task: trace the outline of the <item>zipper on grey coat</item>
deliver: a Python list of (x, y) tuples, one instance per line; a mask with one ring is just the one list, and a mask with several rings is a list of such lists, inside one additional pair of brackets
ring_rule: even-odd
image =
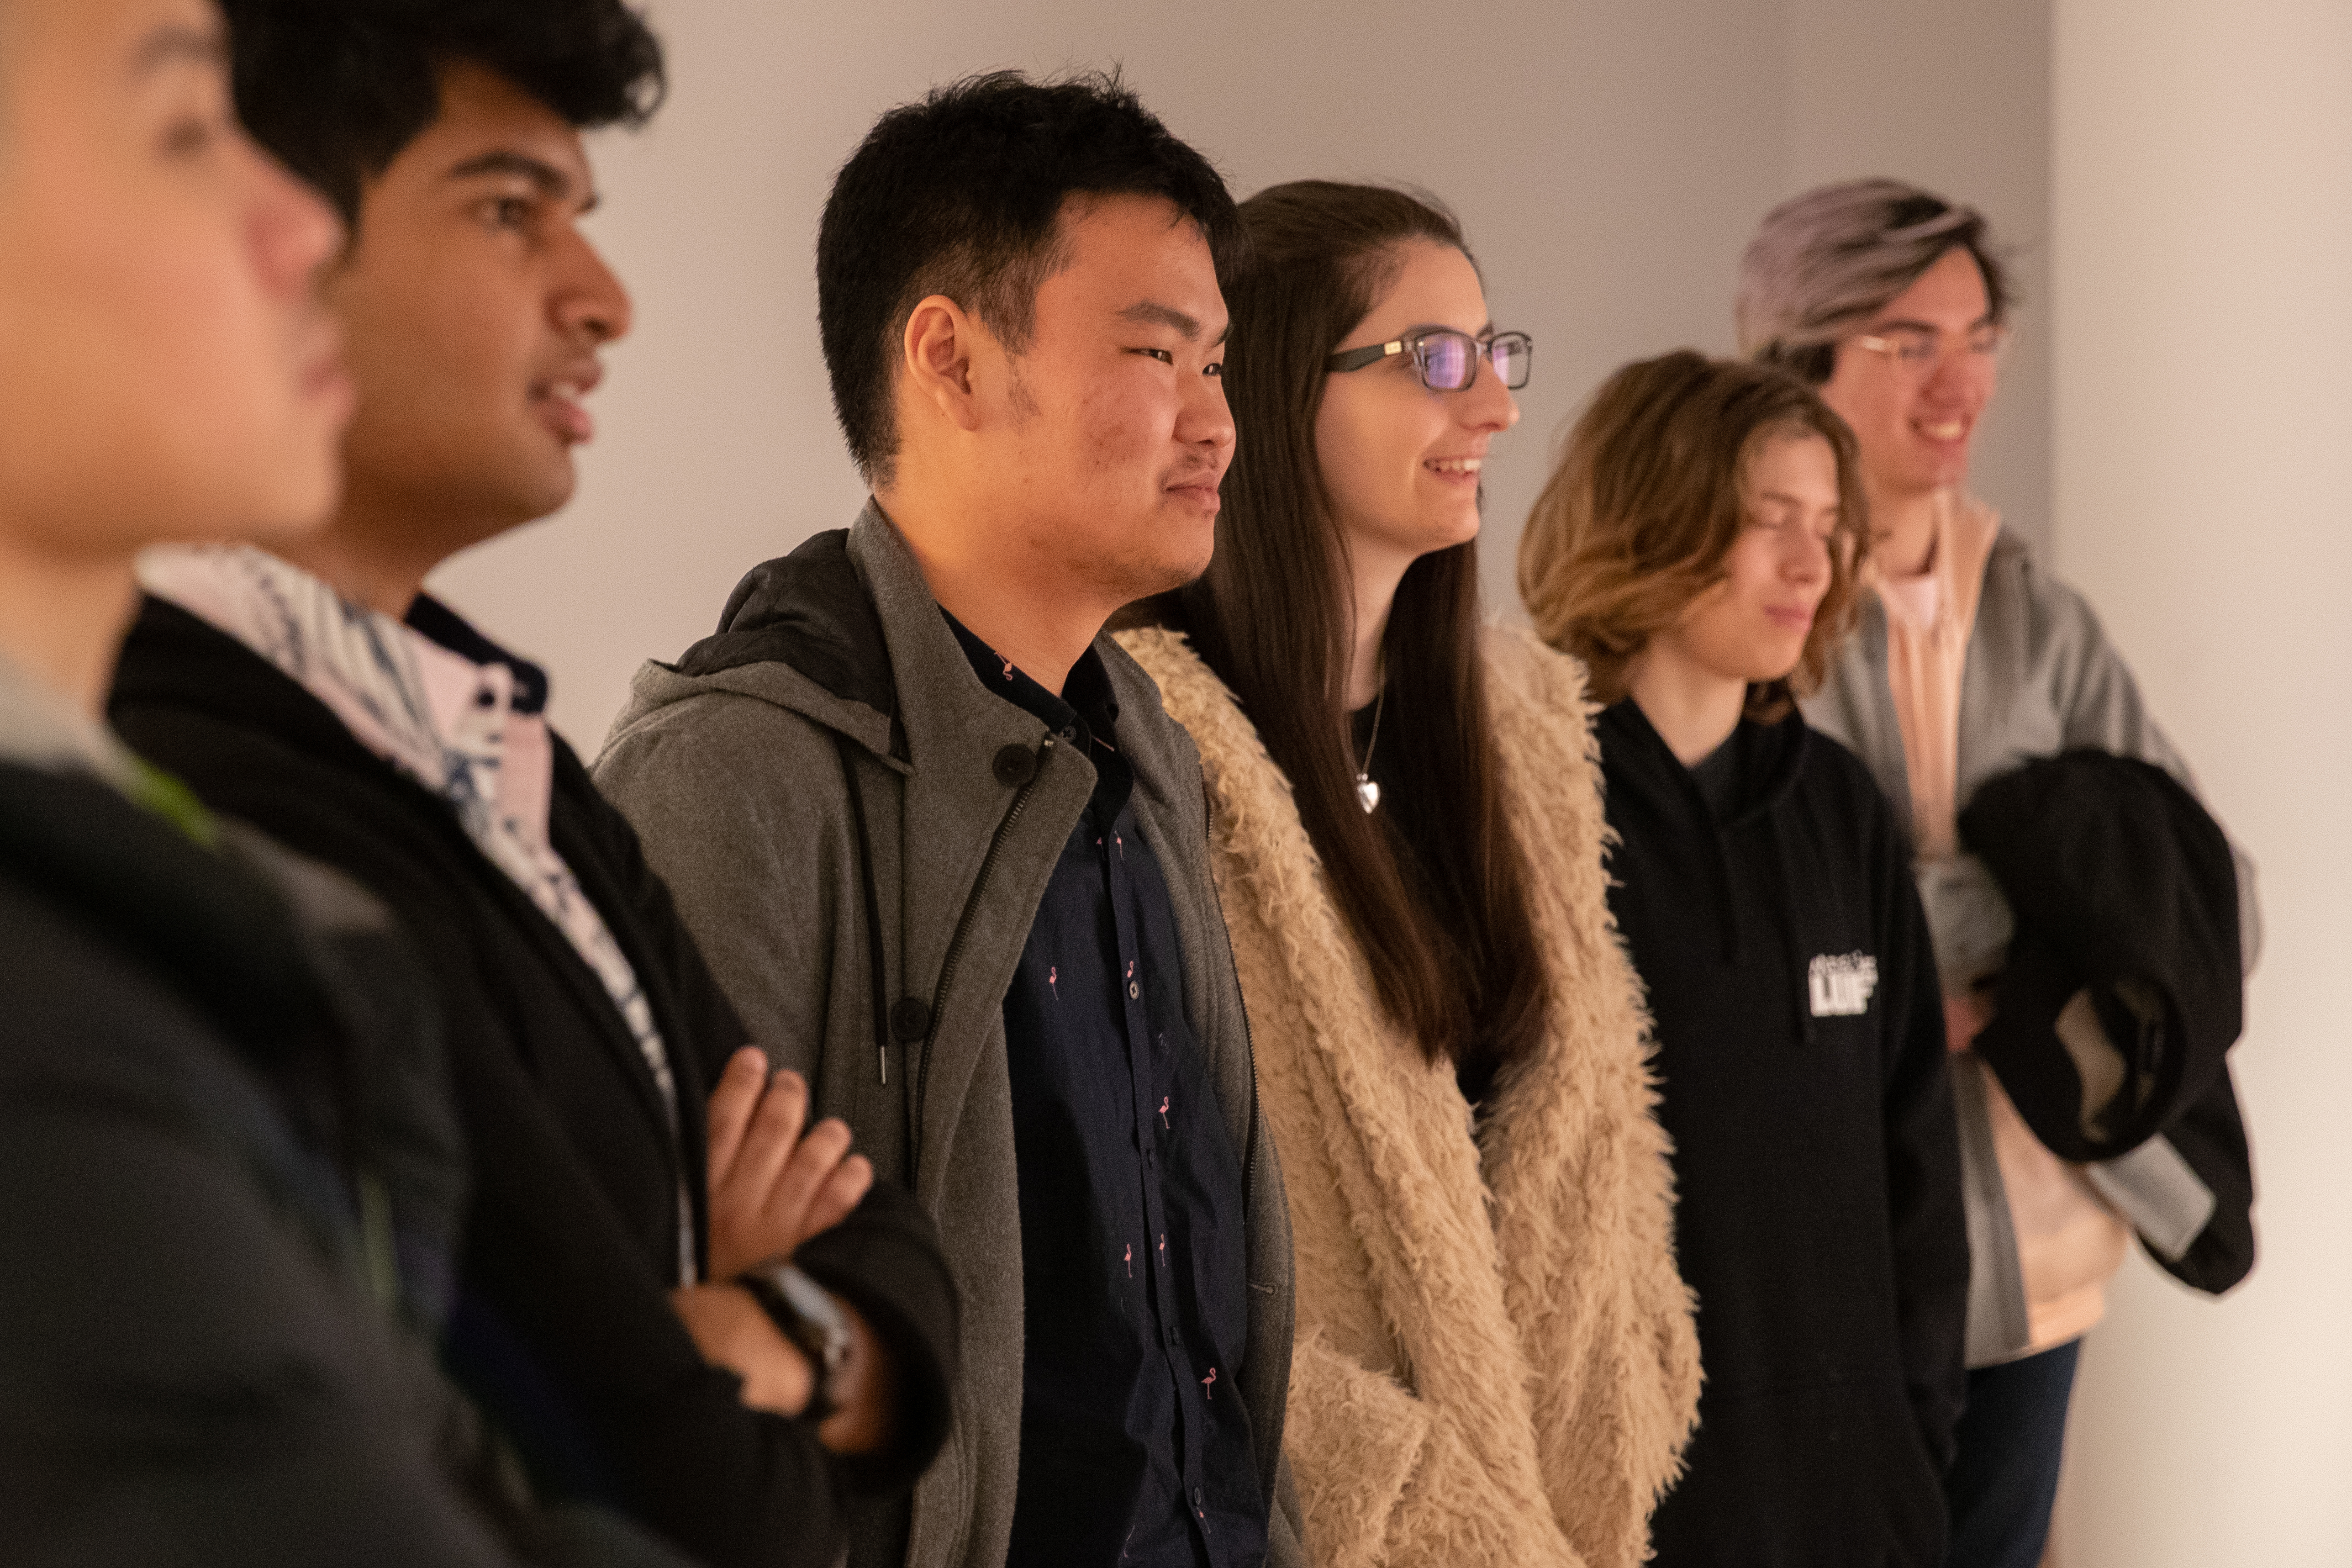
[(924, 1037), (922, 1057), (915, 1080), (915, 1101), (908, 1148), (909, 1178), (919, 1172), (928, 1082), (938, 1031), (944, 1015), (946, 997), (979, 904), (1008, 834), (1022, 815), (1034, 790), (1042, 779), (1055, 739), (1049, 733), (1039, 746), (1035, 770), (1021, 788), (993, 834), (945, 954), (934, 992), (929, 1027)]

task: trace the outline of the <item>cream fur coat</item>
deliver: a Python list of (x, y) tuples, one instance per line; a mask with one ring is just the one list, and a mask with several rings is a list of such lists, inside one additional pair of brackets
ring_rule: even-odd
[(1538, 1055), (1505, 1077), (1478, 1142), (1450, 1065), (1432, 1066), (1381, 1010), (1367, 965), (1328, 894), (1287, 786), (1227, 689), (1176, 633), (1154, 630), (1122, 636), (1201, 749), (1212, 798), (1214, 866), (1253, 1029), (1263, 1101), (1286, 1170), (1297, 1260), (1297, 1322), (1286, 1440), (1312, 1557), (1323, 1568), (1627, 1568), (1648, 1556), (1648, 1521), (1694, 1425), (1700, 1376), (1691, 1301), (1673, 1258), (1671, 1171), (1648, 1074), (1647, 1014), (1606, 906), (1601, 798), (1580, 665), (1518, 633), (1488, 632), (1488, 694), (1515, 827), (1529, 855), (1534, 918), (1553, 974), (1552, 1020)]

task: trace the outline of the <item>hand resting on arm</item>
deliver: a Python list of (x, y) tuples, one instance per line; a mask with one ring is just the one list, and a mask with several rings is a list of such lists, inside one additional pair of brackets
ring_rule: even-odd
[[(793, 1256), (802, 1243), (840, 1223), (867, 1194), (875, 1176), (869, 1160), (850, 1152), (851, 1134), (845, 1123), (830, 1117), (804, 1130), (810, 1097), (806, 1082), (789, 1070), (771, 1075), (763, 1053), (748, 1046), (732, 1057), (710, 1101), (709, 1119), (709, 1282), (673, 1292), (674, 1306), (706, 1358), (741, 1375), (745, 1405), (796, 1416), (807, 1406), (815, 1381), (807, 1358), (783, 1336), (750, 1290), (732, 1282), (748, 1269)], [(856, 1307), (835, 1296), (834, 1301), (850, 1325), (853, 1347), (833, 1379), (837, 1408), (816, 1429), (821, 1443), (839, 1454), (874, 1454), (890, 1442), (898, 1393), (889, 1352)]]

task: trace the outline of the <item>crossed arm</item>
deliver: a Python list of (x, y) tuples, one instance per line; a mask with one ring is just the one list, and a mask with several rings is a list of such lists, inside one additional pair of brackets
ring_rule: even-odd
[[(810, 1097), (805, 1080), (788, 1070), (771, 1074), (763, 1052), (748, 1046), (733, 1054), (710, 1100), (709, 1124), (709, 1282), (674, 1291), (672, 1302), (705, 1358), (740, 1375), (746, 1406), (797, 1417), (814, 1391), (814, 1369), (737, 1277), (763, 1262), (793, 1257), (803, 1242), (840, 1223), (867, 1194), (875, 1178), (870, 1161), (851, 1152), (851, 1130), (836, 1117), (806, 1126)], [(837, 1454), (875, 1454), (892, 1441), (897, 1381), (891, 1355), (861, 1312), (836, 1295), (835, 1301), (852, 1328), (852, 1346), (831, 1390), (838, 1406), (816, 1429), (820, 1442)]]

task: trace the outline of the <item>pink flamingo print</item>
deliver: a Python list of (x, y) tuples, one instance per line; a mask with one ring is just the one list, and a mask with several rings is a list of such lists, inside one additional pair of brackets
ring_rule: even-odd
[(1204, 1399), (1213, 1400), (1213, 1385), (1217, 1377), (1216, 1369), (1213, 1366), (1206, 1377), (1201, 1380), (1205, 1387)]
[(1130, 1241), (1125, 1248), (1125, 1260), (1128, 1278), (1132, 1279), (1132, 1246)]
[(1163, 1123), (1163, 1129), (1170, 1129), (1170, 1124), (1168, 1115), (1171, 1096), (1163, 1096), (1162, 1103), (1158, 1110)]
[(1049, 966), (1049, 975), (1048, 979), (1049, 988), (1058, 1002), (1058, 992), (1057, 982), (1058, 971), (1056, 966)]

